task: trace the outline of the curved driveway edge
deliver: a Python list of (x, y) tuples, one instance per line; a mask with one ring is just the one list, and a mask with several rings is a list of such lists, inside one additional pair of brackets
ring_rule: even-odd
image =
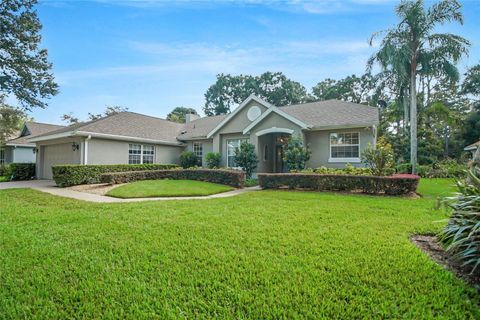
[(32, 180), (30, 181), (17, 181), (0, 183), (0, 190), (19, 188), (29, 188), (61, 197), (65, 197), (84, 201), (100, 203), (119, 203), (132, 202), (155, 201), (182, 200), (199, 200), (221, 198), (231, 197), (251, 191), (261, 190), (258, 186), (254, 187), (250, 187), (242, 189), (238, 189), (222, 193), (206, 196), (184, 197), (164, 197), (142, 198), (136, 198), (126, 199), (116, 198), (100, 195), (72, 190), (64, 188), (57, 188), (53, 180)]

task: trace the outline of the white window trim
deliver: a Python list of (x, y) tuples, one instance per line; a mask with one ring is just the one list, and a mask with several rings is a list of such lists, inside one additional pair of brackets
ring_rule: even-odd
[[(144, 150), (144, 146), (148, 146), (146, 145), (135, 143), (129, 143), (128, 152), (128, 156), (130, 156), (130, 145), (139, 145), (141, 146), (140, 151), (140, 164), (144, 164), (144, 156), (143, 152)], [(156, 149), (155, 145), (147, 145), (153, 147), (153, 155), (150, 156), (153, 156), (153, 162), (150, 164), (154, 164), (155, 163)], [(128, 160), (128, 164), (130, 164), (129, 158)]]
[(1, 154), (0, 161), (0, 165), (4, 165), (6, 161), (6, 152), (5, 148), (0, 148), (0, 156)]
[(231, 139), (226, 139), (226, 164), (227, 168), (237, 169), (241, 167), (235, 166), (237, 167), (230, 167), (228, 162), (229, 154), (228, 155), (229, 150), (228, 145), (229, 141), (238, 141), (240, 142), (239, 146), (244, 141), (249, 141), (249, 139), (247, 138), (229, 138)]
[(333, 134), (337, 134), (342, 133), (340, 134), (354, 133), (358, 134), (358, 145), (356, 144), (343, 144), (339, 146), (358, 146), (359, 150), (359, 154), (360, 154), (361, 138), (360, 132), (354, 131), (350, 131), (348, 132), (331, 132), (328, 137), (329, 141), (329, 158), (328, 162), (331, 163), (360, 163), (361, 161), (360, 157), (350, 158), (333, 158), (332, 155), (332, 150), (331, 137)]

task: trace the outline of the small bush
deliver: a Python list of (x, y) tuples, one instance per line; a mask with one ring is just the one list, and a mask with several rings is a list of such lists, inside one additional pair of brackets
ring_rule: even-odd
[(234, 187), (243, 187), (245, 184), (245, 172), (238, 170), (214, 169), (182, 169), (178, 170), (162, 170), (140, 171), (109, 173), (103, 174), (101, 177), (101, 182), (106, 183), (115, 184), (132, 182), (142, 180), (174, 179), (175, 180), (195, 180), (215, 183), (227, 185)]
[(440, 232), (439, 239), (447, 246), (447, 250), (455, 255), (456, 258), (472, 268), (472, 274), (476, 269), (480, 276), (480, 244), (480, 178), (479, 180), (480, 172), (477, 168), (472, 168), (468, 172), (467, 178), (457, 182), (458, 192), (455, 196), (444, 199), (446, 205), (452, 209), (452, 214), (445, 229)]
[(265, 189), (277, 189), (282, 188), (324, 191), (361, 191), (365, 193), (374, 194), (384, 193), (390, 195), (401, 195), (416, 191), (420, 177), (413, 175), (400, 175), (385, 177), (375, 176), (347, 175), (311, 174), (305, 173), (287, 173), (283, 174), (259, 174), (258, 177), (260, 186)]
[(3, 176), (10, 177), (12, 173), (10, 165), (6, 164), (2, 165), (0, 165), (0, 176)]
[(394, 154), (392, 146), (386, 141), (384, 137), (379, 138), (375, 147), (369, 145), (363, 152), (361, 156), (362, 160), (371, 171), (372, 175), (379, 176), (385, 176), (393, 173), (395, 161), (394, 160)]
[(206, 154), (206, 162), (207, 168), (211, 169), (215, 169), (220, 167), (221, 158), (221, 154), (216, 152), (210, 152)]
[[(420, 177), (429, 178), (461, 178), (465, 176), (465, 173), (468, 168), (467, 165), (458, 163), (454, 160), (446, 160), (444, 161), (438, 162), (431, 165), (421, 165), (417, 166), (417, 173)], [(411, 164), (401, 164), (396, 166), (396, 173), (411, 173)]]
[(35, 178), (36, 171), (36, 167), (35, 163), (12, 163), (11, 165), (10, 163), (11, 175), (11, 179), (17, 181), (26, 180), (30, 180)]
[(284, 156), (283, 160), (284, 160), (287, 166), (288, 170), (300, 171), (306, 168), (306, 163), (310, 158), (311, 153), (309, 149), (303, 145), (302, 139), (295, 137), (289, 137), (287, 144), (283, 147), (284, 151)]
[[(347, 163), (345, 167), (346, 168), (328, 168), (323, 166), (318, 168), (310, 169), (312, 168), (302, 170), (298, 172), (302, 173), (314, 173), (321, 174), (344, 175), (372, 175), (371, 171), (369, 168), (359, 167), (355, 167), (350, 164)], [(291, 171), (294, 172), (296, 171)]]
[(119, 165), (57, 165), (52, 167), (53, 177), (54, 180), (59, 187), (64, 187), (76, 185), (100, 183), (100, 178), (101, 174), (109, 172), (118, 172), (139, 171), (152, 170), (175, 169), (179, 168), (179, 165), (169, 164), (147, 164), (129, 165), (121, 164)]
[(235, 158), (234, 156), (235, 163), (245, 171), (247, 179), (251, 178), (254, 170), (257, 166), (258, 158), (255, 152), (255, 148), (253, 144), (252, 144), (247, 141), (245, 141), (240, 144), (240, 148), (235, 152)]
[(195, 167), (199, 164), (199, 160), (195, 154), (193, 152), (189, 151), (184, 151), (180, 156), (180, 165), (184, 168), (190, 168)]

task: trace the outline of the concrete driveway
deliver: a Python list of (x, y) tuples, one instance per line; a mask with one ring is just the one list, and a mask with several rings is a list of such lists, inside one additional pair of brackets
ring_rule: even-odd
[(37, 189), (51, 187), (55, 186), (55, 182), (52, 180), (32, 180), (28, 181), (18, 181), (6, 182), (0, 183), (0, 190), (18, 188), (28, 188)]

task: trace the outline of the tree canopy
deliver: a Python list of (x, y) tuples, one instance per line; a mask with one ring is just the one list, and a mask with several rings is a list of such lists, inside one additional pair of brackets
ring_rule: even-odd
[[(129, 111), (128, 107), (116, 106), (107, 106), (103, 113), (94, 114), (92, 113), (88, 113), (88, 117), (87, 121), (91, 121), (122, 112)], [(73, 112), (71, 112), (61, 116), (61, 120), (71, 125), (71, 124), (75, 124), (81, 122), (79, 118), (75, 116)]]
[(34, 9), (37, 0), (2, 0), (0, 5), (0, 94), (7, 96), (14, 96), (23, 110), (31, 110), (36, 107), (44, 108), (48, 105), (43, 101), (58, 93), (58, 87), (54, 80), (52, 65), (48, 60), (47, 49), (40, 49), (41, 37), (40, 33), (42, 26)]
[(185, 123), (186, 119), (186, 114), (198, 114), (197, 112), (194, 108), (182, 107), (176, 107), (168, 114), (166, 119), (170, 121), (181, 123)]
[(203, 109), (205, 114), (209, 116), (229, 113), (232, 106), (240, 103), (246, 99), (249, 95), (254, 94), (277, 106), (300, 103), (308, 101), (311, 99), (303, 85), (286, 77), (282, 72), (265, 72), (259, 76), (243, 75), (234, 76), (227, 74), (219, 74), (215, 83), (209, 87), (205, 95), (206, 102)]

